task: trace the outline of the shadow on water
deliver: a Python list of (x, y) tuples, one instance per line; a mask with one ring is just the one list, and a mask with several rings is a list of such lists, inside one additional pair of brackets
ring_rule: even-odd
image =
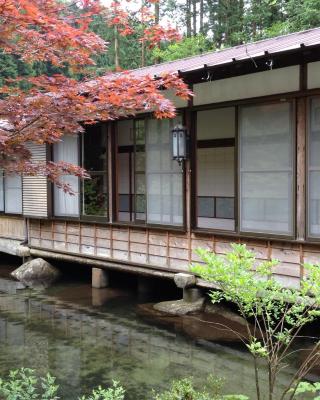
[[(61, 397), (66, 400), (77, 399), (80, 394), (89, 392), (96, 385), (109, 385), (112, 379), (119, 380), (127, 390), (126, 400), (148, 400), (152, 398), (151, 389), (165, 389), (173, 379), (192, 375), (199, 384), (203, 383), (210, 374), (226, 378), (228, 393), (254, 394), (252, 366), (250, 356), (239, 343), (227, 337), (225, 333), (213, 337), (212, 330), (206, 316), (202, 315), (180, 318), (166, 318), (146, 311), (145, 306), (140, 304), (166, 299), (178, 298), (181, 294), (169, 282), (156, 282), (153, 287), (153, 293), (145, 298), (139, 297), (136, 291), (137, 282), (135, 277), (113, 273), (110, 288), (104, 289), (92, 289), (90, 285), (90, 271), (77, 265), (63, 264), (64, 278), (51, 288), (41, 291), (20, 290), (0, 293), (0, 374), (3, 375), (10, 370), (24, 366), (36, 369), (42, 375), (49, 371), (59, 380)], [(8, 280), (10, 272), (18, 265), (13, 259), (2, 258), (0, 269), (0, 286), (3, 279)], [(297, 361), (293, 359), (293, 366), (288, 368), (283, 372), (279, 385), (283, 386), (288, 380)]]

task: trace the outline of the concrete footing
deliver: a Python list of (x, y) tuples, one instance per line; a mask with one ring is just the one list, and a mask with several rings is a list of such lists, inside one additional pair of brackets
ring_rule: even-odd
[(4, 238), (0, 238), (0, 252), (20, 257), (29, 257), (30, 255), (30, 249), (26, 245), (22, 245), (20, 240)]
[(102, 269), (98, 268), (92, 268), (92, 286), (93, 288), (98, 289), (105, 288), (109, 286), (109, 276), (108, 272)]
[(178, 273), (174, 275), (174, 281), (178, 288), (183, 289), (183, 299), (184, 301), (189, 303), (196, 302), (203, 297), (202, 292), (200, 289), (196, 288), (196, 278), (194, 275), (186, 273)]
[(190, 274), (184, 273), (179, 273), (174, 275), (174, 281), (178, 288), (183, 289), (183, 298), (179, 300), (167, 301), (161, 302), (154, 305), (153, 308), (158, 311), (173, 315), (186, 315), (192, 313), (199, 312), (203, 310), (205, 302), (205, 298), (203, 295), (202, 290), (196, 287), (196, 280), (195, 276)]
[(183, 291), (183, 300), (186, 302), (191, 303), (196, 302), (200, 299), (203, 298), (203, 295), (201, 290), (197, 288), (184, 288)]

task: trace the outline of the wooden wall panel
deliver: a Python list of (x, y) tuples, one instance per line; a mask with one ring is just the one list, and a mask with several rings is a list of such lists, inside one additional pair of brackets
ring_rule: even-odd
[(2, 215), (4, 216), (0, 216), (0, 237), (5, 238), (15, 239), (19, 239), (23, 240), (25, 238), (24, 227), (24, 222), (23, 218), (6, 216)]
[(31, 220), (29, 226), (30, 245), (36, 247), (79, 255), (97, 257), (126, 263), (139, 264), (155, 267), (171, 269), (175, 271), (188, 271), (190, 263), (200, 261), (194, 251), (198, 247), (207, 248), (222, 256), (231, 250), (231, 242), (245, 243), (249, 249), (255, 253), (257, 260), (257, 264), (266, 260), (276, 259), (280, 262), (274, 269), (274, 274), (278, 280), (287, 286), (296, 287), (304, 273), (302, 266), (303, 262), (320, 263), (320, 245), (312, 245), (255, 239), (232, 238), (216, 235), (193, 233), (177, 233), (170, 231), (158, 231), (154, 229), (133, 228), (129, 227), (120, 228), (109, 225), (104, 226), (87, 223), (57, 221)]

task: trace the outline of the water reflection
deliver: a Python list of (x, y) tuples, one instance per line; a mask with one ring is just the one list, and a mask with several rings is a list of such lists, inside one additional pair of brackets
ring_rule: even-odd
[[(156, 325), (155, 321), (143, 319), (137, 311), (137, 297), (127, 290), (108, 289), (100, 290), (92, 290), (88, 284), (61, 284), (42, 292), (20, 291), (16, 293), (0, 293), (0, 371), (1, 375), (13, 368), (24, 366), (33, 368), (43, 374), (49, 371), (58, 378), (63, 399), (72, 400), (99, 384), (108, 386), (112, 379), (117, 379), (127, 388), (127, 400), (151, 399), (151, 389), (165, 388), (172, 379), (192, 375), (201, 383), (209, 373), (226, 377), (228, 392), (254, 394), (253, 377), (250, 357), (243, 349), (184, 336), (174, 328), (174, 324)], [(282, 386), (292, 372), (290, 367), (282, 374), (280, 386)]]

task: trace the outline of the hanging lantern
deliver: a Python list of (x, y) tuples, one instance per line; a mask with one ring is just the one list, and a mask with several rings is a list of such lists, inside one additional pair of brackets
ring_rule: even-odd
[(181, 125), (176, 125), (172, 130), (172, 159), (178, 161), (179, 165), (181, 165), (183, 161), (187, 159), (188, 157), (188, 136), (187, 129)]

